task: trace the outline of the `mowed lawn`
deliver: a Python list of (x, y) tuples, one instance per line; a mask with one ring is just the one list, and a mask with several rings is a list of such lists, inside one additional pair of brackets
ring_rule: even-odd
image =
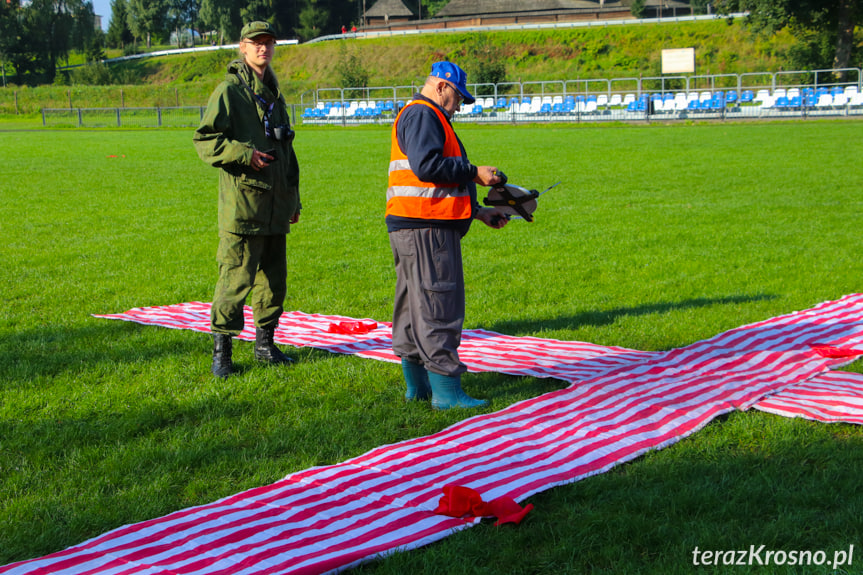
[[(308, 349), (287, 349), (299, 361), (289, 368), (258, 367), (246, 342), (234, 346), (240, 373), (223, 382), (209, 375), (211, 341), (208, 335), (93, 318), (135, 307), (210, 300), (215, 279), (217, 171), (196, 158), (190, 131), (0, 131), (0, 294), (0, 565), (53, 552), (125, 524), (142, 521), (278, 480), (293, 471), (343, 461), (377, 446), (435, 432), (474, 413), (461, 410), (433, 413), (427, 404), (405, 405), (399, 366)], [(563, 182), (541, 199), (535, 222), (514, 221), (500, 231), (476, 224), (464, 241), (468, 327), (649, 350), (678, 348), (729, 329), (863, 291), (863, 122), (798, 121), (768, 123), (655, 126), (456, 126), (474, 163), (499, 166), (514, 184), (541, 189)], [(726, 415), (685, 440), (599, 475), (531, 497), (535, 508), (518, 527), (482, 524), (438, 543), (359, 567), (362, 573), (834, 573), (828, 566), (693, 566), (693, 549), (747, 550), (753, 545), (775, 550), (855, 550), (854, 562), (836, 573), (863, 573), (863, 429), (748, 412)], [(302, 170), (302, 219), (289, 236), (289, 293), (285, 309), (390, 321), (394, 275), (383, 215), (389, 128), (300, 128), (295, 142)], [(563, 386), (561, 381), (483, 374), (464, 377), (464, 388), (474, 396), (492, 400), (488, 412)]]

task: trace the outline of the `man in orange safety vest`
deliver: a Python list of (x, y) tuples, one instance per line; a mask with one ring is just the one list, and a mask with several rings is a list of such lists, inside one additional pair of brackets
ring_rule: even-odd
[(401, 360), (408, 400), (430, 399), (434, 409), (483, 407), (489, 402), (470, 397), (461, 389), (461, 374), (467, 370), (458, 355), (465, 310), (461, 239), (468, 231), (474, 218), (493, 228), (502, 228), (507, 222), (505, 214), (496, 208), (479, 207), (475, 185), (492, 186), (503, 181), (495, 167), (472, 165), (450, 121), (462, 103), (471, 104), (476, 100), (467, 89), (466, 74), (458, 65), (448, 62), (436, 62), (420, 92), (400, 111), (393, 125), (386, 208), (386, 220), (397, 276), (393, 318), (393, 351)]

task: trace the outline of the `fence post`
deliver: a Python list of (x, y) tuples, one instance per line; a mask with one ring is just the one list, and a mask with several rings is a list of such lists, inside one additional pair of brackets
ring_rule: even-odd
[(117, 123), (117, 127), (121, 127), (121, 117), (120, 110), (118, 107), (116, 110), (115, 108)]
[(123, 89), (120, 89), (121, 106), (119, 107), (123, 108), (125, 107), (124, 98), (124, 93)]
[(18, 92), (16, 89), (14, 93), (14, 97), (15, 105), (16, 115), (20, 114), (19, 110), (18, 101)]
[(162, 125), (162, 112), (160, 107), (157, 107), (157, 127), (161, 127)]
[(42, 113), (43, 127), (47, 126), (46, 125), (46, 121), (45, 108), (42, 108)]
[(71, 90), (67, 90), (67, 94), (69, 105), (69, 109), (71, 110), (73, 109), (71, 93)]
[(82, 127), (83, 125), (82, 112), (81, 108), (79, 108), (77, 109), (78, 119), (78, 127)]

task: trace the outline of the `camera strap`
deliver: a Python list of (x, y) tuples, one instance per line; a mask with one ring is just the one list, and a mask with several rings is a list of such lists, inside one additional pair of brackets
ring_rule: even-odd
[(265, 131), (269, 138), (271, 132), (270, 125), (270, 117), (274, 108), (275, 102), (269, 103), (262, 97), (256, 93), (240, 74), (236, 73), (237, 77), (242, 84), (250, 93), (253, 97), (263, 113), (263, 123)]

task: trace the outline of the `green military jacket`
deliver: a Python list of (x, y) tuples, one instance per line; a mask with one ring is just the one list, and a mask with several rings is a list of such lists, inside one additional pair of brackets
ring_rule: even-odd
[[(241, 79), (258, 95), (273, 106), (269, 121), (270, 126), (289, 126), (290, 121), (286, 105), (275, 76), (269, 67), (261, 81), (241, 59), (230, 63), (224, 80), (212, 93), (205, 113), (193, 139), (199, 158), (220, 170), (218, 216), (220, 232), (257, 235), (283, 234), (289, 232), (290, 220), (301, 208), (298, 189), (299, 169), (291, 141), (284, 139), (278, 141), (267, 136), (263, 123), (265, 111)], [(254, 149), (272, 154), (276, 159), (259, 171), (255, 171), (250, 165)]]

